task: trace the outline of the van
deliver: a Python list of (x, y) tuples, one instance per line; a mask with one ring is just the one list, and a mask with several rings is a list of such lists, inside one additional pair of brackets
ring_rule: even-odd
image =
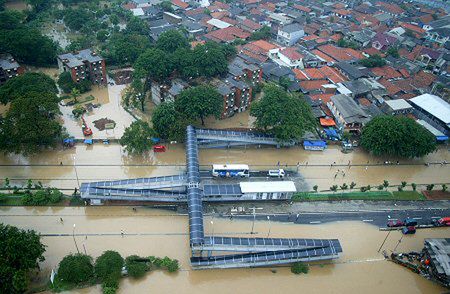
[(285, 177), (285, 171), (282, 169), (279, 169), (275, 170), (269, 170), (268, 172), (268, 176), (272, 177), (276, 177), (281, 178)]

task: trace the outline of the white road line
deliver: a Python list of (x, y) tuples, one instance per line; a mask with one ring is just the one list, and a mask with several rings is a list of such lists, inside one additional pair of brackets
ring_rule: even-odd
[(435, 218), (439, 219), (442, 217), (431, 217), (433, 219), (437, 219)]
[(418, 220), (421, 220), (423, 218), (419, 217), (416, 217), (412, 219)]
[(363, 220), (363, 222), (373, 222), (373, 220)]
[(310, 222), (310, 224), (319, 224), (322, 222), (320, 221), (314, 221)]

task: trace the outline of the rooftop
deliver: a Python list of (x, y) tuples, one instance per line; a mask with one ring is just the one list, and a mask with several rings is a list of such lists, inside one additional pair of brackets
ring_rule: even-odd
[(412, 107), (406, 100), (402, 99), (396, 99), (394, 100), (386, 100), (385, 102), (391, 109), (395, 111), (397, 110), (408, 109), (412, 108)]
[(424, 94), (411, 99), (409, 100), (416, 105), (423, 109), (443, 122), (447, 125), (450, 125), (450, 104), (445, 101), (439, 97), (431, 94)]
[(264, 182), (240, 182), (240, 186), (242, 193), (261, 193), (266, 192), (264, 193), (285, 192), (297, 192), (294, 182), (290, 181), (266, 181)]
[(82, 62), (87, 61), (91, 63), (104, 60), (103, 59), (103, 58), (90, 49), (86, 49), (76, 52), (63, 54), (58, 56), (59, 59), (63, 61), (67, 60), (67, 62), (64, 62), (70, 67), (82, 66), (84, 63)]
[(7, 70), (17, 68), (20, 66), (18, 62), (9, 54), (4, 54), (0, 55), (0, 68), (4, 69), (2, 70)]

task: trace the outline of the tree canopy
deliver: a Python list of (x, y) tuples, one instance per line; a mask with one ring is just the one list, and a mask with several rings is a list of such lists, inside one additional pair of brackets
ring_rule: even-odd
[(143, 54), (141, 54), (134, 65), (135, 73), (135, 77), (140, 78), (149, 78), (160, 81), (166, 78), (170, 75), (173, 70), (171, 64), (169, 57), (165, 52), (159, 49), (155, 48), (151, 48), (146, 50)]
[(361, 138), (361, 146), (375, 155), (380, 156), (385, 155), (409, 158), (420, 157), (432, 152), (436, 149), (435, 137), (427, 130), (412, 119), (401, 116), (379, 116), (374, 118), (363, 128)]
[(134, 34), (128, 34), (114, 33), (110, 38), (106, 46), (103, 54), (107, 60), (108, 64), (114, 64), (118, 65), (133, 64), (138, 58), (147, 49), (151, 46), (148, 37)]
[(57, 278), (67, 283), (80, 284), (87, 282), (94, 277), (94, 269), (92, 257), (82, 254), (71, 254), (66, 256), (60, 261), (57, 276)]
[(159, 137), (166, 139), (178, 141), (183, 141), (185, 136), (185, 132), (186, 126), (190, 124), (190, 120), (185, 117), (185, 115), (179, 112), (175, 108), (175, 102), (164, 102), (157, 106), (152, 115), (152, 120), (153, 126)]
[(289, 93), (284, 90), (280, 87), (274, 84), (267, 84), (264, 88), (264, 95), (260, 100), (253, 103), (251, 107), (251, 115), (256, 117), (255, 127), (262, 129), (267, 132), (273, 134), (279, 141), (300, 140), (307, 130), (314, 130), (315, 123), (315, 119), (312, 113), (311, 108), (303, 98)]
[(122, 146), (125, 146), (125, 150), (130, 153), (137, 154), (141, 154), (151, 149), (152, 145), (151, 138), (155, 136), (155, 131), (145, 122), (140, 120), (134, 122), (128, 127), (126, 128), (124, 133), (122, 137), (119, 141)]
[(195, 120), (201, 119), (202, 125), (204, 125), (204, 119), (208, 116), (213, 115), (217, 118), (219, 118), (222, 110), (223, 104), (223, 98), (217, 91), (214, 87), (207, 85), (200, 85), (200, 86), (189, 88), (182, 91), (179, 95), (175, 101), (175, 109), (179, 112), (183, 114), (188, 118)]
[(118, 252), (109, 250), (106, 251), (100, 256), (96, 259), (94, 270), (97, 277), (102, 283), (103, 289), (108, 288), (118, 289), (119, 280), (121, 276), (121, 271), (124, 264), (124, 260)]
[(359, 63), (364, 66), (371, 68), (376, 67), (381, 67), (385, 65), (386, 63), (385, 59), (383, 59), (380, 55), (376, 54), (375, 55), (371, 55), (370, 57), (360, 60)]
[(1, 266), (0, 275), (0, 293), (23, 293), (27, 288), (27, 274), (29, 271), (38, 267), (38, 262), (44, 261), (45, 246), (40, 242), (40, 237), (35, 231), (31, 230), (25, 231), (9, 225), (0, 224), (0, 262)]
[(187, 39), (177, 30), (168, 30), (160, 35), (156, 43), (156, 48), (157, 48), (167, 53), (172, 53), (181, 48), (185, 49), (189, 49), (190, 45)]
[(252, 40), (258, 40), (265, 39), (269, 39), (271, 35), (271, 28), (267, 26), (263, 26), (263, 27), (256, 31), (252, 33), (252, 34), (249, 39)]
[(64, 72), (62, 73), (61, 73), (58, 80), (58, 84), (65, 94), (66, 93), (71, 93), (71, 92), (74, 88), (78, 90), (81, 93), (87, 92), (91, 89), (92, 83), (88, 80), (83, 80), (77, 83), (73, 81), (72, 77), (70, 73), (71, 72)]
[(8, 80), (5, 84), (0, 87), (0, 103), (5, 104), (14, 100), (19, 97), (24, 97), (27, 93), (32, 92), (43, 93), (48, 92), (52, 93), (56, 95), (58, 92), (55, 82), (47, 75), (43, 73), (32, 73), (28, 72), (12, 79)]

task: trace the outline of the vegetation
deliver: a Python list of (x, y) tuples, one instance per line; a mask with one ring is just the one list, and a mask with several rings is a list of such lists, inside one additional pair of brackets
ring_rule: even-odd
[(429, 184), (427, 185), (426, 186), (426, 190), (428, 191), (432, 191), (434, 187), (434, 184)]
[(109, 250), (100, 255), (96, 260), (94, 268), (95, 274), (102, 284), (102, 289), (109, 291), (117, 290), (121, 276), (122, 268), (124, 264), (124, 260), (123, 259), (118, 252)]
[(253, 41), (258, 40), (264, 39), (266, 40), (270, 38), (271, 34), (271, 28), (267, 26), (263, 26), (263, 27), (256, 31), (252, 33), (252, 34), (249, 39)]
[(397, 58), (399, 58), (400, 54), (399, 56), (398, 48), (396, 47), (389, 47), (387, 51), (386, 50), (387, 55)]
[(0, 52), (11, 53), (19, 62), (33, 65), (44, 66), (54, 64), (56, 59), (57, 47), (52, 40), (47, 37), (42, 35), (38, 29), (34, 27), (26, 25), (25, 20), (25, 15), (16, 11), (4, 11), (0, 13)]
[(371, 55), (370, 57), (360, 60), (360, 64), (366, 67), (372, 68), (375, 67), (381, 67), (385, 65), (386, 63), (386, 62), (380, 55), (376, 54), (375, 55)]
[(382, 156), (384, 155), (410, 158), (421, 157), (429, 153), (434, 151), (436, 147), (435, 138), (430, 132), (410, 118), (393, 116), (378, 116), (371, 120), (363, 129), (361, 139), (361, 146), (377, 156)]
[(123, 146), (125, 146), (125, 150), (130, 153), (135, 154), (141, 154), (151, 149), (153, 144), (152, 143), (151, 138), (155, 136), (155, 131), (144, 121), (140, 120), (133, 122), (130, 126), (126, 128), (124, 133), (122, 137), (118, 142)]
[(11, 102), (20, 97), (23, 97), (27, 95), (31, 92), (42, 93), (51, 93), (55, 95), (55, 98), (58, 91), (55, 83), (48, 75), (41, 73), (28, 73), (28, 72), (13, 79), (8, 80), (5, 84), (0, 87), (0, 103), (5, 104)]
[(359, 192), (331, 193), (299, 193), (295, 194), (292, 198), (293, 201), (328, 201), (351, 200), (413, 200), (425, 200), (426, 198), (421, 194), (417, 192), (413, 191), (396, 191), (392, 192), (386, 191), (367, 191), (367, 187), (363, 187), (365, 188), (365, 192)]
[(291, 272), (295, 274), (300, 274), (302, 273), (307, 274), (309, 271), (309, 266), (307, 264), (299, 262), (297, 262), (291, 265)]
[(72, 89), (77, 89), (80, 93), (84, 93), (90, 90), (91, 90), (92, 83), (88, 80), (83, 80), (77, 83), (73, 81), (71, 74), (68, 72), (64, 72), (59, 75), (58, 83), (59, 87), (63, 90), (64, 93), (72, 93), (70, 92), (74, 90)]
[(186, 126), (190, 124), (191, 120), (185, 117), (185, 115), (176, 110), (174, 102), (164, 102), (157, 106), (152, 115), (152, 121), (153, 127), (156, 132), (160, 138), (171, 140), (179, 141), (183, 141), (185, 136), (185, 132)]
[(211, 86), (205, 85), (200, 85), (200, 86), (189, 88), (182, 91), (179, 95), (175, 102), (175, 109), (186, 117), (193, 120), (201, 120), (202, 125), (204, 125), (204, 119), (209, 116), (212, 115), (219, 119), (221, 113), (223, 104), (223, 100), (222, 96), (218, 93), (216, 89)]
[(0, 224), (0, 262), (1, 266), (0, 275), (0, 293), (23, 293), (27, 288), (28, 280), (27, 276), (30, 270), (38, 268), (38, 262), (44, 261), (45, 246), (41, 243), (39, 234), (32, 230), (24, 230), (8, 225)]
[(177, 30), (170, 30), (160, 35), (156, 43), (156, 48), (160, 49), (166, 53), (173, 53), (178, 50), (181, 49), (190, 49), (190, 45), (188, 41), (183, 34), (182, 34)]
[(146, 272), (150, 269), (150, 266), (140, 257), (136, 255), (128, 256), (125, 260), (125, 265), (129, 276), (133, 277), (134, 278), (140, 278), (144, 276)]
[(59, 264), (57, 279), (64, 283), (74, 284), (77, 285), (84, 284), (89, 282), (93, 279), (94, 275), (94, 269), (92, 257), (82, 254), (71, 254), (64, 257)]
[(355, 42), (343, 39), (344, 38), (342, 38), (338, 40), (337, 44), (339, 47), (350, 48), (355, 49), (355, 50), (359, 49), (359, 45)]
[(174, 259), (170, 259), (170, 258), (166, 256), (163, 258), (162, 259), (157, 257), (151, 256), (150, 255), (149, 259), (152, 265), (157, 268), (162, 268), (167, 269), (168, 272), (174, 272), (178, 271), (179, 267), (179, 263), (178, 260)]
[(113, 65), (121, 65), (133, 64), (137, 60), (140, 55), (146, 51), (146, 49), (150, 48), (150, 42), (147, 36), (139, 35), (135, 34), (131, 34), (113, 33), (108, 42), (105, 46), (105, 50), (101, 53), (106, 59), (107, 63)]
[(251, 109), (251, 115), (256, 117), (255, 126), (265, 131), (274, 135), (279, 141), (300, 140), (307, 130), (314, 130), (315, 120), (310, 107), (302, 97), (288, 93), (278, 86), (274, 84), (268, 84), (264, 86), (264, 96), (260, 100), (253, 103)]
[(134, 79), (130, 86), (131, 87), (128, 87), (123, 98), (123, 102), (126, 107), (130, 107), (131, 106), (135, 108), (140, 108), (143, 113), (145, 110), (145, 101), (146, 95), (144, 89), (144, 85), (141, 79)]
[(22, 197), (22, 201), (23, 205), (31, 205), (36, 206), (54, 204), (59, 203), (62, 199), (64, 194), (57, 189), (46, 188), (48, 189), (43, 190), (39, 190), (33, 193), (32, 192), (24, 193), (26, 194)]

